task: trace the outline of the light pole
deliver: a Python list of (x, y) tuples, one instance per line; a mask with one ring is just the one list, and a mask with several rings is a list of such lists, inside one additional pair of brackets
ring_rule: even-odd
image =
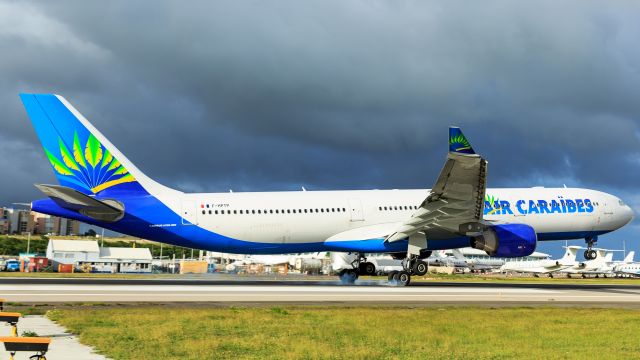
[(24, 232), (21, 234), (25, 235), (26, 234), (28, 238), (27, 243), (27, 248), (26, 253), (29, 254), (30, 250), (30, 244), (31, 232)]
[(101, 237), (101, 247), (104, 247), (104, 228), (102, 228)]

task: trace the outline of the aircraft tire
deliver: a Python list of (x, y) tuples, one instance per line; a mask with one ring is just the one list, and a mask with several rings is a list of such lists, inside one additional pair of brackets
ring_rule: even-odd
[(388, 273), (388, 279), (389, 283), (393, 283), (395, 281), (394, 277), (397, 275), (398, 271), (392, 271)]
[(397, 286), (406, 286), (410, 284), (411, 279), (411, 275), (406, 271), (399, 271), (395, 277), (397, 278), (397, 283), (396, 281)]
[(414, 275), (420, 276), (424, 276), (428, 271), (428, 267), (427, 263), (421, 260), (416, 260), (412, 267), (412, 271)]
[(358, 278), (358, 272), (354, 270), (343, 270), (339, 273), (339, 277), (342, 284), (353, 284)]
[(376, 268), (374, 264), (370, 262), (365, 262), (359, 265), (360, 274), (365, 275), (370, 275), (372, 276), (376, 274)]

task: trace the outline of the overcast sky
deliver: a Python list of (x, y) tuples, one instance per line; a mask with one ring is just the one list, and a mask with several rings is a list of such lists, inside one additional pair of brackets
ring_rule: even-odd
[[(0, 204), (29, 201), (41, 197), (32, 184), (56, 181), (18, 98), (20, 92), (56, 93), (64, 96), (142, 170), (160, 182), (185, 191), (257, 191), (310, 189), (429, 188), (434, 182), (447, 152), (447, 126), (460, 124), (476, 150), (489, 159), (489, 187), (569, 186), (599, 189), (618, 195), (640, 212), (640, 45), (640, 2), (544, 1), (531, 2), (493, 1), (394, 2), (361, 1), (95, 2), (21, 2), (0, 1)], [(625, 238), (628, 248), (640, 249), (640, 220), (621, 231), (601, 237), (600, 246), (619, 247)], [(559, 243), (541, 248), (556, 253)]]

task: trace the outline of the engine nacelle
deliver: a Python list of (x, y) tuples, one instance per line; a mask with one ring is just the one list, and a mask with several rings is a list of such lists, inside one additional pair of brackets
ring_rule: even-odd
[(506, 224), (502, 225), (495, 225), (483, 231), (482, 235), (471, 239), (471, 247), (485, 251), (489, 256), (504, 257), (518, 257), (529, 256), (535, 251), (537, 242), (537, 236), (535, 231), (531, 226), (524, 224)]

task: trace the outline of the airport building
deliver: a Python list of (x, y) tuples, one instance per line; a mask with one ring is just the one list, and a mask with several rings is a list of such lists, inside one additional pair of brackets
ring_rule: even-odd
[(51, 260), (54, 269), (58, 269), (58, 265), (72, 265), (76, 271), (120, 273), (151, 273), (152, 254), (148, 248), (128, 248), (106, 247), (99, 247), (97, 241), (71, 240), (49, 240), (46, 253), (46, 257)]

